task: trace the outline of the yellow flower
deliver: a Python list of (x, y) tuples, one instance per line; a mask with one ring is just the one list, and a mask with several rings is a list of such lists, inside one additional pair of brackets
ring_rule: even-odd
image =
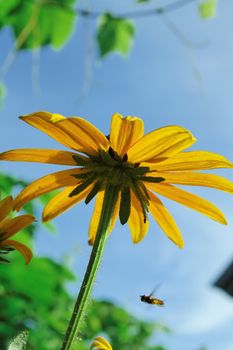
[(113, 186), (118, 193), (118, 201), (113, 214), (109, 231), (113, 228), (118, 215), (122, 224), (128, 222), (133, 242), (137, 243), (142, 240), (148, 230), (148, 212), (150, 212), (167, 236), (179, 247), (183, 247), (183, 240), (180, 232), (173, 218), (156, 194), (161, 195), (193, 209), (221, 223), (226, 224), (224, 216), (218, 208), (208, 201), (175, 186), (173, 184), (210, 187), (233, 193), (233, 183), (222, 177), (215, 175), (197, 172), (196, 170), (205, 170), (217, 168), (232, 168), (232, 163), (220, 155), (204, 151), (195, 151), (183, 152), (186, 148), (190, 147), (196, 140), (189, 131), (179, 126), (168, 126), (157, 129), (144, 135), (144, 125), (142, 119), (135, 117), (129, 117), (124, 118), (116, 112), (112, 118), (110, 135), (106, 136), (94, 126), (80, 117), (72, 117), (66, 118), (60, 115), (46, 112), (38, 112), (33, 114), (20, 117), (23, 121), (44, 132), (54, 139), (74, 151), (68, 151), (44, 149), (20, 149), (8, 151), (0, 154), (0, 160), (37, 162), (72, 166), (72, 168), (47, 175), (31, 183), (17, 196), (14, 209), (19, 210), (25, 203), (43, 194), (59, 188), (64, 188), (61, 192), (54, 196), (45, 207), (43, 213), (43, 221), (49, 221), (84, 199), (87, 204), (96, 195), (96, 202), (89, 230), (89, 243), (93, 244), (98, 226), (105, 190), (107, 185)]
[(112, 346), (111, 346), (107, 340), (102, 337), (98, 336), (96, 336), (92, 344), (91, 345), (90, 349), (103, 350), (113, 350)]
[(22, 254), (25, 260), (26, 264), (28, 264), (32, 257), (32, 253), (30, 249), (22, 243), (10, 239), (9, 238), (21, 230), (29, 225), (35, 220), (33, 216), (27, 214), (18, 216), (13, 218), (7, 217), (13, 207), (14, 202), (12, 197), (9, 196), (0, 201), (0, 262), (10, 262), (2, 256), (9, 253), (10, 251), (17, 250)]

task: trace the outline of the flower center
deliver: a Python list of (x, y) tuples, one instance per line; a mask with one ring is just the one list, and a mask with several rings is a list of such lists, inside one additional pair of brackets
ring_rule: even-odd
[(93, 183), (92, 189), (86, 198), (85, 203), (88, 204), (95, 196), (98, 192), (104, 190), (107, 186), (111, 186), (115, 188), (115, 190), (121, 194), (120, 211), (120, 220), (122, 224), (127, 222), (130, 214), (131, 198), (131, 192), (133, 192), (137, 198), (141, 206), (144, 219), (146, 223), (149, 203), (149, 195), (143, 181), (158, 182), (165, 180), (160, 177), (147, 177), (146, 174), (151, 171), (149, 167), (140, 167), (140, 163), (134, 164), (128, 162), (128, 157), (126, 153), (122, 158), (110, 147), (108, 151), (100, 150), (97, 156), (87, 155), (88, 156), (74, 155), (73, 157), (82, 171), (80, 174), (72, 175), (80, 180), (78, 186), (70, 193), (70, 197), (74, 196), (80, 193)]

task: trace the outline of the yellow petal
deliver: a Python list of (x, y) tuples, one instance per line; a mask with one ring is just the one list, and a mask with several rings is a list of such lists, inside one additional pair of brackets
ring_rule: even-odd
[(157, 129), (149, 133), (144, 136), (137, 142), (131, 147), (127, 153), (129, 162), (135, 163), (146, 162), (151, 162), (156, 161), (157, 158), (171, 156), (181, 151), (186, 148), (191, 146), (196, 140), (191, 133), (187, 130), (181, 127), (177, 126), (169, 126)]
[[(73, 138), (68, 131), (64, 129), (64, 125), (69, 125), (68, 128), (69, 130), (70, 124), (66, 118), (59, 118), (60, 121), (63, 121), (63, 125), (61, 127), (60, 122), (54, 122), (54, 114), (47, 112), (40, 111), (42, 112), (37, 112), (32, 114), (20, 117), (24, 121), (30, 125), (42, 131), (60, 143), (66, 146), (66, 147), (80, 151), (82, 151), (82, 145), (78, 143), (76, 139)], [(55, 119), (57, 121), (57, 114)]]
[(227, 224), (226, 220), (223, 214), (215, 205), (208, 201), (196, 195), (190, 193), (181, 189), (168, 184), (163, 183), (157, 184), (148, 183), (146, 186), (157, 193), (168, 198), (186, 206), (203, 214), (218, 222), (223, 224)]
[(130, 215), (128, 220), (128, 224), (131, 232), (131, 236), (133, 243), (139, 243), (145, 236), (148, 230), (149, 226), (149, 222), (147, 219), (145, 224), (144, 219), (144, 217), (141, 206), (139, 201), (133, 192), (131, 191), (130, 196), (131, 194), (131, 204)]
[(27, 247), (27, 246), (22, 243), (12, 240), (5, 240), (5, 241), (0, 243), (0, 247), (12, 247), (19, 251), (21, 253), (25, 260), (26, 264), (29, 264), (31, 260), (33, 255), (31, 249)]
[(60, 188), (62, 187), (78, 185), (78, 183), (81, 181), (71, 175), (82, 173), (81, 169), (74, 168), (76, 169), (71, 169), (57, 172), (47, 175), (38, 179), (31, 183), (23, 189), (15, 199), (14, 204), (14, 210), (19, 211), (25, 203), (44, 194)]
[(53, 197), (48, 203), (45, 207), (43, 213), (43, 221), (46, 222), (51, 220), (57, 216), (61, 214), (67, 210), (71, 207), (83, 200), (87, 195), (90, 192), (92, 185), (89, 186), (83, 191), (79, 194), (69, 198), (69, 194), (77, 187), (77, 185), (75, 186), (70, 186), (65, 189)]
[(110, 143), (113, 150), (117, 152), (119, 156), (124, 156), (132, 145), (143, 136), (144, 132), (144, 125), (142, 119), (136, 117), (132, 117), (128, 116), (124, 118), (118, 113), (115, 113), (112, 117), (110, 136)]
[(165, 233), (169, 239), (173, 241), (178, 247), (183, 248), (184, 244), (182, 236), (178, 227), (175, 221), (169, 212), (163, 204), (160, 199), (151, 192), (149, 192), (150, 200), (150, 204), (149, 209), (152, 215), (158, 224)]
[[(93, 245), (95, 240), (99, 224), (100, 217), (103, 205), (104, 195), (104, 191), (101, 191), (97, 193), (96, 198), (94, 209), (90, 223), (89, 228), (89, 237), (88, 244)], [(116, 204), (114, 210), (110, 223), (108, 230), (108, 234), (112, 233), (111, 232), (114, 228), (119, 212), (120, 199), (118, 195), (118, 199)]]
[(6, 197), (0, 201), (0, 222), (7, 216), (12, 209), (13, 204), (13, 200), (12, 196), (8, 196)]
[(107, 150), (109, 147), (109, 142), (107, 138), (93, 125), (87, 121), (83, 119), (78, 117), (74, 117), (66, 118), (60, 115), (47, 112), (36, 112), (36, 113), (29, 115), (21, 117), (21, 119), (44, 132), (57, 141), (68, 147), (85, 153), (92, 154), (96, 154), (99, 149)]
[(45, 149), (18, 149), (14, 150), (11, 150), (6, 152), (0, 153), (0, 160), (12, 161), (33, 162), (53, 164), (66, 165), (77, 165), (73, 158), (73, 155), (77, 155), (77, 153), (73, 153), (66, 151), (53, 150)]
[(166, 171), (172, 171), (193, 170), (205, 170), (217, 168), (233, 168), (233, 163), (224, 157), (220, 155), (214, 153), (203, 151), (188, 151), (190, 152), (185, 152), (174, 155), (170, 158), (160, 163), (150, 165), (151, 170)]
[(4, 240), (12, 236), (35, 221), (35, 219), (32, 215), (26, 214), (25, 215), (21, 215), (17, 217), (11, 218), (7, 218), (7, 221), (6, 219), (0, 223), (0, 232), (2, 232), (1, 236), (1, 240)]
[(58, 122), (59, 121), (67, 119), (63, 116), (62, 115), (53, 113), (50, 119), (51, 122), (54, 123)]
[(96, 336), (92, 344), (91, 345), (90, 349), (94, 349), (95, 348), (97, 350), (113, 350), (112, 347), (108, 341), (102, 337), (98, 336)]
[(84, 119), (79, 117), (70, 117), (66, 119), (58, 121), (56, 124), (68, 133), (72, 138), (76, 140), (79, 145), (81, 146), (80, 151), (93, 155), (97, 154), (98, 150), (105, 150), (105, 151), (109, 149), (109, 141), (105, 135), (97, 128), (92, 124)]
[(199, 186), (209, 187), (228, 192), (233, 193), (233, 182), (223, 177), (217, 175), (211, 174), (206, 174), (191, 172), (175, 172), (171, 173), (167, 172), (157, 172), (153, 173), (150, 173), (157, 177), (162, 177), (165, 179), (164, 183), (168, 183), (184, 185)]

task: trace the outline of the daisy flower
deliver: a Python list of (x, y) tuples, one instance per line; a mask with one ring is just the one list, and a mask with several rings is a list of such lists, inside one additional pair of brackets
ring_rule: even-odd
[(13, 208), (13, 202), (14, 204), (13, 197), (9, 196), (0, 201), (0, 262), (9, 262), (4, 256), (12, 251), (16, 250), (20, 252), (24, 258), (27, 265), (29, 263), (32, 257), (32, 253), (30, 249), (25, 245), (12, 239), (8, 239), (21, 230), (29, 225), (36, 220), (34, 218), (32, 215), (27, 214), (16, 217), (8, 217), (8, 213), (9, 214)]
[(179, 229), (173, 218), (162, 202), (158, 195), (177, 202), (197, 211), (222, 224), (226, 224), (226, 220), (222, 212), (211, 202), (174, 185), (205, 186), (233, 193), (233, 183), (225, 178), (216, 175), (198, 172), (197, 170), (208, 170), (218, 168), (232, 168), (232, 163), (223, 156), (205, 151), (184, 151), (189, 147), (193, 145), (196, 140), (190, 132), (181, 126), (167, 126), (156, 129), (144, 135), (144, 125), (142, 119), (128, 116), (124, 118), (116, 112), (112, 117), (110, 134), (106, 136), (92, 124), (80, 117), (66, 117), (48, 112), (38, 112), (20, 117), (23, 121), (45, 133), (72, 151), (44, 149), (18, 149), (0, 153), (0, 160), (46, 163), (71, 166), (70, 169), (60, 171), (41, 177), (30, 184), (16, 197), (14, 208), (18, 210), (29, 201), (43, 194), (58, 189), (62, 189), (60, 193), (56, 194), (46, 205), (43, 212), (43, 220), (48, 222), (82, 200), (87, 204), (96, 196), (95, 206), (89, 229), (89, 243), (93, 245), (96, 235), (105, 191), (108, 186), (112, 186), (119, 195), (112, 216), (109, 231), (113, 230), (118, 215), (122, 224), (128, 223), (134, 244), (140, 242), (147, 233), (149, 224), (148, 213), (150, 212), (165, 234), (179, 247), (183, 247), (183, 240)]

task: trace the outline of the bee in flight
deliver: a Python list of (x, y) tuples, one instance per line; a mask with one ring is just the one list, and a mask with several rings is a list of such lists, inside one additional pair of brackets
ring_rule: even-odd
[(146, 303), (149, 304), (154, 305), (163, 306), (165, 305), (164, 301), (153, 296), (155, 290), (154, 290), (148, 295), (141, 295), (140, 297), (141, 301)]

